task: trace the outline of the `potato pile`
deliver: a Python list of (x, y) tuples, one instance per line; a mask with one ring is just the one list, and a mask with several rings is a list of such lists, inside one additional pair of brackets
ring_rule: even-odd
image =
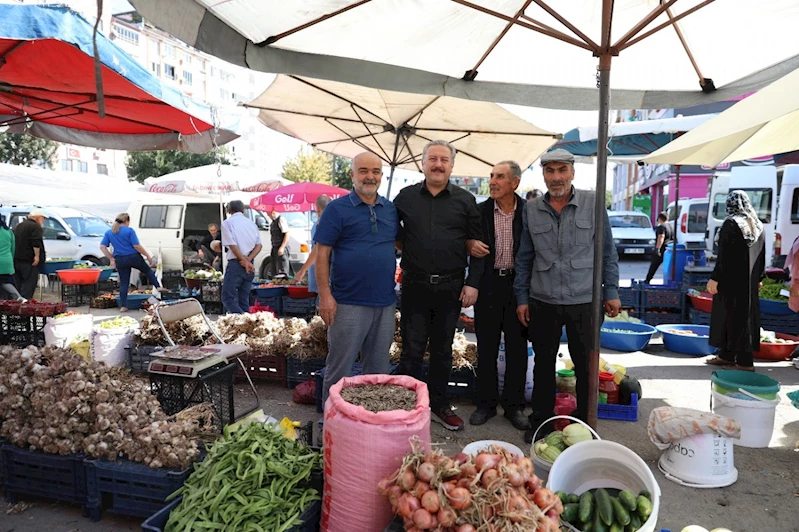
[(65, 455), (82, 452), (92, 457), (113, 460), (121, 456), (152, 467), (185, 468), (200, 454), (194, 437), (200, 435), (203, 429), (191, 417), (170, 418), (162, 411), (156, 397), (150, 394), (148, 381), (131, 376), (127, 370), (108, 367), (101, 363), (86, 360), (72, 351), (52, 347), (16, 349), (10, 346), (1, 346), (0, 354), (0, 434), (15, 445), (52, 454)]

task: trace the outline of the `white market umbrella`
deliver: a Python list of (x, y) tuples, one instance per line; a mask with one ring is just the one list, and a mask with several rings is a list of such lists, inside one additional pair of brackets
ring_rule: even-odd
[(799, 150), (799, 68), (752, 95), (740, 101), (711, 120), (676, 139), (643, 159), (648, 164), (703, 165), (713, 167), (720, 164)]
[(555, 142), (559, 135), (539, 128), (494, 103), (480, 102), (442, 96), (433, 96), (382, 90), (338, 82), (279, 75), (268, 89), (244, 106), (259, 109), (259, 120), (272, 129), (302, 140), (323, 151), (351, 158), (364, 151), (373, 152), (390, 167), (389, 194), (394, 168), (421, 171), (422, 148), (432, 139), (448, 140), (458, 150), (452, 175), (473, 177), (488, 175), (495, 164), (504, 160), (515, 160), (523, 168), (528, 167)]
[[(599, 146), (608, 143), (608, 109), (677, 108), (731, 98), (760, 88), (799, 67), (799, 41), (795, 37), (799, 16), (796, 0), (473, 0), (308, 0), (301, 2), (242, 0), (215, 2), (207, 0), (130, 0), (141, 15), (189, 45), (233, 63), (260, 71), (313, 77), (383, 89), (557, 109), (599, 109)], [(602, 253), (594, 254), (592, 347), (589, 359), (589, 421), (595, 426), (602, 294)], [(607, 150), (598, 151), (595, 227), (603, 227), (607, 160)], [(604, 231), (597, 230), (594, 244), (601, 250)]]

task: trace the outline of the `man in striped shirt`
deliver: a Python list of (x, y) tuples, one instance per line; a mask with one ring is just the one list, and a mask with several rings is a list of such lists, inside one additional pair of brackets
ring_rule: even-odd
[[(478, 350), (476, 411), (470, 416), (470, 425), (481, 425), (497, 414), (497, 406), (501, 404), (506, 418), (519, 430), (527, 430), (529, 426), (528, 419), (524, 414), (525, 402), (524, 392), (527, 368), (526, 330), (519, 321), (516, 314), (516, 301), (513, 289), (515, 255), (518, 250), (522, 228), (522, 212), (526, 201), (515, 193), (520, 183), (522, 170), (515, 161), (504, 161), (493, 167), (489, 184), (491, 198), (477, 206), (482, 215), (483, 233), (487, 242), (471, 241), (468, 245), (471, 256), (486, 257), (485, 269), (480, 281), (478, 301), (475, 305), (475, 322)], [(506, 366), (502, 396), (499, 396), (497, 364), (500, 336), (504, 331)]]

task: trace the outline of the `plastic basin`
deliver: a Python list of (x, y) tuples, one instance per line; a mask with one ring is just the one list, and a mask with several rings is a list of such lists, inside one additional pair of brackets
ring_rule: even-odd
[(287, 286), (286, 289), (288, 296), (294, 299), (306, 299), (311, 298), (316, 296), (316, 294), (309, 291), (307, 286)]
[(286, 288), (281, 286), (275, 286), (277, 287), (259, 288), (253, 288), (258, 297), (278, 297), (284, 295), (286, 291)]
[(486, 450), (492, 445), (495, 445), (503, 448), (513, 454), (519, 457), (524, 457), (525, 455), (523, 451), (519, 447), (507, 442), (496, 440), (482, 440), (480, 441), (476, 441), (469, 444), (464, 448), (462, 452), (469, 455), (474, 454), (476, 455), (479, 451)]
[(799, 344), (799, 338), (794, 336), (782, 333), (776, 333), (777, 338), (789, 341), (794, 343), (772, 343), (760, 342), (760, 350), (753, 353), (753, 357), (759, 360), (778, 361), (785, 360), (793, 354)]
[[(151, 294), (129, 294), (127, 297), (127, 308), (131, 310), (136, 310), (141, 309), (143, 303), (148, 300), (151, 296)], [(116, 296), (115, 299), (118, 307), (122, 307), (121, 301), (119, 296)]]
[(788, 307), (788, 301), (781, 301), (762, 299), (761, 297), (760, 302), (760, 309), (762, 314), (777, 315), (792, 315), (795, 313)]
[[(679, 353), (696, 356), (706, 356), (714, 353), (716, 348), (709, 345), (709, 333), (710, 327), (705, 325), (664, 324), (656, 327), (658, 331), (662, 332), (664, 345), (667, 350)], [(697, 336), (676, 333), (670, 331), (683, 331), (695, 333)]]
[(75, 269), (57, 270), (57, 275), (62, 283), (68, 285), (89, 285), (97, 283), (102, 272), (99, 268), (86, 268), (82, 269)]
[(44, 262), (46, 263), (40, 267), (40, 274), (55, 274), (57, 271), (65, 269), (71, 269), (75, 266), (75, 261), (72, 260), (68, 261)]
[[(600, 344), (603, 348), (626, 352), (630, 352), (643, 350), (648, 344), (652, 336), (658, 330), (649, 325), (623, 322), (604, 322), (600, 335)], [(605, 329), (617, 330), (618, 332), (609, 332)], [(631, 332), (621, 332), (622, 331), (633, 331)]]
[(775, 400), (780, 389), (779, 382), (765, 375), (757, 373), (737, 370), (718, 370), (713, 372), (711, 380), (714, 389), (717, 393), (744, 400), (757, 400), (739, 392), (739, 388), (767, 400)]
[(99, 281), (104, 281), (109, 279), (116, 271), (114, 268), (102, 268), (100, 269), (101, 273), (99, 277)]
[(708, 313), (712, 312), (713, 298), (711, 294), (705, 292), (701, 292), (700, 296), (689, 296), (690, 301), (693, 308), (699, 311)]
[(188, 278), (184, 277), (184, 280), (188, 289), (200, 289), (200, 281), (202, 281), (198, 278)]

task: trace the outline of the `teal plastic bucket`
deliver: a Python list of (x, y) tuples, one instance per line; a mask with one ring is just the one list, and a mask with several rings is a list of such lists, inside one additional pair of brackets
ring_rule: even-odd
[(738, 399), (755, 401), (755, 399), (740, 392), (738, 388), (767, 400), (775, 400), (780, 389), (779, 382), (765, 375), (751, 372), (736, 370), (719, 370), (713, 372), (711, 381), (714, 389), (717, 393)]

